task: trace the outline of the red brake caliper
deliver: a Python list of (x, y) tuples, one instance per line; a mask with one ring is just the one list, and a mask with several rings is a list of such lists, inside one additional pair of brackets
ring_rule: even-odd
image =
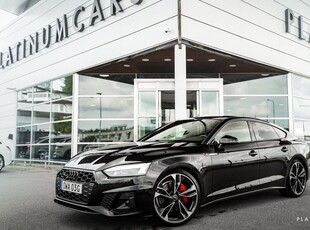
[[(180, 184), (179, 188), (179, 192), (181, 193), (185, 191), (187, 188), (184, 186), (186, 185)], [(181, 199), (184, 204), (187, 203), (188, 199), (187, 197), (182, 197)]]

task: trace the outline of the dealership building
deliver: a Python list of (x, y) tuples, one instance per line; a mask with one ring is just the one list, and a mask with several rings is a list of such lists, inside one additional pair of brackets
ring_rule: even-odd
[(304, 0), (130, 0), (41, 0), (20, 15), (0, 32), (0, 140), (13, 142), (12, 154), (15, 161), (34, 162), (63, 163), (78, 152), (96, 147), (137, 140), (152, 130), (173, 120), (201, 116), (227, 115), (256, 117), (276, 124), (290, 131), (300, 138), (310, 141), (310, 2)]

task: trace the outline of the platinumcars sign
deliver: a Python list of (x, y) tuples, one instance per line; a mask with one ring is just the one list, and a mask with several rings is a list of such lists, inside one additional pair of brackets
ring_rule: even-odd
[[(31, 35), (25, 38), (13, 45), (8, 47), (6, 51), (0, 53), (0, 68), (3, 69), (11, 65), (36, 53), (43, 49), (48, 48), (52, 45), (62, 41), (70, 36), (68, 24), (68, 18), (65, 13), (62, 18), (57, 18), (55, 27), (48, 25)], [(75, 9), (72, 18), (72, 24), (73, 32), (83, 32), (86, 28), (94, 25), (96, 21), (105, 21), (105, 16), (103, 12), (103, 7), (105, 8), (108, 6), (103, 6), (100, 0), (93, 0), (91, 8), (90, 16), (88, 22), (80, 22), (83, 20), (79, 20), (82, 14), (86, 11), (84, 6), (80, 6)], [(110, 16), (116, 15), (118, 13), (123, 11), (122, 0), (109, 0), (110, 8)], [(127, 0), (133, 4), (137, 5), (141, 4), (144, 0)]]
[(304, 40), (310, 43), (309, 28), (305, 28), (309, 30), (305, 31), (304, 27), (308, 25), (304, 21), (304, 17), (301, 15), (298, 16), (298, 25), (296, 26), (295, 23), (295, 18), (297, 18), (295, 15), (295, 13), (290, 9), (286, 9), (285, 14), (285, 29), (286, 33), (291, 33), (291, 32), (294, 28), (294, 27), (297, 27), (298, 33), (298, 37), (300, 40)]

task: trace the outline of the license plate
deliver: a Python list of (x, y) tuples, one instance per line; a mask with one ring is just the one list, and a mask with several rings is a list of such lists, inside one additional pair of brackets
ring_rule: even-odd
[(82, 194), (82, 184), (70, 182), (62, 180), (60, 182), (60, 186), (61, 190), (75, 193), (80, 194)]

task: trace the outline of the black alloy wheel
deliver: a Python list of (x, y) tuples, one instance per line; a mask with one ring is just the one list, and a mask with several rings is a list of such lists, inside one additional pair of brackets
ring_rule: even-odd
[(292, 197), (298, 197), (302, 195), (306, 188), (307, 178), (305, 166), (298, 160), (294, 160), (291, 165), (289, 171), (288, 180), (287, 178), (286, 188), (282, 190), (279, 191), (284, 195)]
[(191, 174), (186, 171), (179, 170), (170, 173), (162, 178), (155, 188), (155, 191), (153, 201), (155, 213), (159, 220), (166, 224), (171, 225), (180, 225), (190, 220), (198, 208), (200, 203), (200, 199), (201, 195), (199, 186), (196, 180)]
[(1, 154), (0, 157), (0, 172), (4, 166), (4, 160)]

